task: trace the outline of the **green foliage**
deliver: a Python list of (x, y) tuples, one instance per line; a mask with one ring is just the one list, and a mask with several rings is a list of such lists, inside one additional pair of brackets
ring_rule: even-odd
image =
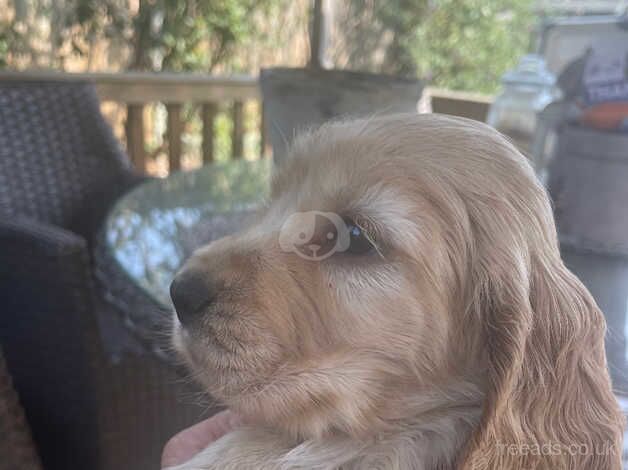
[(9, 52), (9, 44), (8, 35), (6, 31), (0, 29), (0, 68), (5, 68), (7, 65), (7, 60)]
[[(427, 11), (429, 0), (351, 0), (346, 6), (345, 18), (340, 19), (343, 23), (341, 31), (343, 46), (341, 52), (347, 55), (347, 62), (349, 67), (358, 70), (367, 70), (394, 75), (416, 75), (417, 65), (412, 51), (415, 44), (418, 27), (421, 23)], [(379, 58), (378, 51), (383, 51), (383, 58)]]
[(245, 0), (237, 1), (221, 0), (160, 0), (158, 1), (140, 1), (140, 13), (133, 19), (135, 52), (132, 68), (149, 68), (157, 70), (186, 71), (200, 70), (211, 71), (216, 65), (224, 63), (233, 47), (242, 42), (256, 30), (252, 17), (255, 12), (273, 2), (273, 0)]
[[(344, 29), (349, 67), (399, 75), (416, 75), (428, 79), (432, 85), (450, 89), (467, 90), (491, 93), (497, 89), (501, 75), (508, 69), (526, 52), (535, 18), (532, 9), (534, 0), (394, 0), (388, 1), (366, 0), (350, 0), (347, 17), (353, 23), (349, 30)], [(380, 51), (383, 58), (378, 60), (375, 51)]]
[[(88, 56), (91, 46), (105, 40), (115, 51), (124, 52), (116, 55), (119, 68), (123, 69), (185, 71), (210, 71), (229, 61), (232, 50), (256, 32), (258, 24), (252, 19), (255, 14), (269, 10), (286, 0), (139, 0), (139, 11), (132, 11), (127, 0), (60, 0), (53, 2), (46, 0), (14, 0), (15, 20), (0, 22), (0, 64), (11, 57), (25, 57), (25, 63), (62, 69), (65, 61), (72, 56)], [(48, 24), (49, 28), (42, 28), (41, 24)]]
[(217, 115), (215, 123), (215, 159), (218, 161), (223, 161), (231, 159), (231, 135), (233, 128), (233, 122), (228, 112), (222, 111)]
[(476, 91), (490, 93), (495, 92), (502, 74), (514, 66), (520, 57), (527, 52), (534, 22), (534, 16), (532, 10), (532, 0), (439, 0), (434, 8), (417, 30), (413, 51), (420, 73), (431, 77), (432, 84), (444, 88)]
[[(348, 6), (347, 16), (353, 23), (350, 28), (343, 29), (347, 51), (349, 55), (348, 61), (352, 67), (398, 75), (415, 75), (417, 71), (417, 66), (413, 51), (417, 29), (422, 23), (427, 11), (429, 0), (389, 0), (385, 1), (369, 0), (351, 0)], [(374, 51), (385, 48), (383, 60), (378, 64)]]
[(0, 37), (4, 38), (7, 45), (6, 51), (0, 51), (0, 60), (4, 60), (9, 67), (23, 64), (28, 67), (46, 67), (63, 69), (67, 60), (75, 56), (86, 56), (89, 52), (89, 46), (104, 38), (112, 45), (125, 43), (129, 38), (124, 33), (129, 24), (127, 16), (128, 10), (124, 0), (14, 0), (8, 2), (12, 8), (13, 18), (10, 13), (0, 20)]
[[(67, 59), (73, 56), (89, 56), (91, 46), (106, 40), (117, 68), (159, 71), (246, 71), (245, 44), (254, 44), (270, 51), (284, 46), (268, 36), (268, 25), (282, 26), (276, 20), (289, 5), (289, 0), (138, 0), (139, 10), (132, 11), (127, 0), (13, 0), (15, 19), (0, 24), (0, 68), (17, 64), (16, 57), (25, 58), (21, 63), (37, 67), (63, 68)], [(534, 18), (532, 7), (534, 0), (352, 0), (335, 5), (347, 12), (340, 30), (345, 46), (343, 64), (355, 69), (400, 75), (416, 75), (430, 79), (432, 85), (453, 89), (494, 92), (504, 71), (511, 67), (526, 51)], [(49, 28), (40, 26), (48, 22)]]

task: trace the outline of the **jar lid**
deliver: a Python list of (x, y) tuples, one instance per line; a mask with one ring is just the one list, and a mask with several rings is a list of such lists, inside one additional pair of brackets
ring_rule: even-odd
[(522, 57), (516, 68), (505, 73), (502, 77), (502, 83), (510, 85), (523, 84), (552, 87), (556, 82), (556, 77), (547, 69), (545, 60), (542, 56), (535, 54), (529, 54)]

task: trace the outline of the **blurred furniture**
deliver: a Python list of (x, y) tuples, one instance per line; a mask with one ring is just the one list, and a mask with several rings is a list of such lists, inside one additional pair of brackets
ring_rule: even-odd
[(553, 200), (562, 253), (566, 264), (582, 281), (589, 289), (606, 317), (608, 329), (606, 345), (610, 371), (617, 392), (628, 394), (628, 362), (626, 338), (628, 295), (628, 184), (628, 134), (598, 131), (575, 125), (564, 124), (558, 134), (557, 151), (554, 160), (550, 165), (548, 187)]
[(42, 470), (36, 449), (33, 443), (30, 431), (17, 395), (13, 387), (12, 380), (8, 372), (2, 351), (0, 348), (0, 436), (3, 436), (0, 440), (0, 470)]
[[(586, 15), (585, 16), (551, 17), (542, 21), (538, 35), (535, 53), (524, 56), (517, 68), (508, 72), (502, 77), (503, 91), (493, 103), (486, 122), (511, 138), (515, 144), (531, 161), (541, 179), (546, 180), (547, 167), (554, 151), (556, 136), (554, 130), (559, 123), (565, 121), (574, 97), (581, 93), (581, 77), (587, 52), (593, 44), (601, 41), (613, 48), (628, 41), (628, 15)], [(587, 5), (581, 4), (580, 8), (583, 12), (587, 10)]]
[[(102, 246), (106, 252), (100, 255), (113, 261), (104, 264), (102, 270), (120, 269), (132, 280), (134, 285), (165, 309), (172, 309), (168, 293), (169, 285), (181, 265), (196, 248), (213, 240), (231, 234), (242, 227), (254, 211), (269, 193), (272, 163), (269, 159), (251, 162), (239, 161), (216, 163), (194, 171), (174, 174), (165, 179), (155, 180), (142, 184), (118, 200), (107, 218), (103, 232), (106, 239)], [(138, 310), (130, 309), (126, 323), (135, 325), (147, 342), (155, 337), (153, 319)], [(152, 341), (154, 349), (160, 347), (158, 342)]]
[(594, 41), (604, 40), (610, 44), (618, 44), (625, 43), (628, 39), (628, 15), (591, 15), (589, 16), (576, 16), (547, 18), (541, 25), (536, 52), (545, 58), (549, 70), (558, 77), (562, 73), (567, 65), (584, 54)]
[(282, 68), (262, 69), (260, 76), (260, 85), (264, 101), (264, 118), (273, 149), (273, 157), (276, 164), (280, 164), (286, 157), (287, 148), (296, 134), (300, 131), (317, 126), (331, 119), (378, 115), (405, 112), (416, 112), (423, 86), (418, 80), (366, 73), (337, 70), (329, 70), (313, 67), (311, 68)]
[[(44, 467), (48, 469), (153, 469), (158, 467), (162, 445), (175, 432), (199, 419), (203, 407), (179, 404), (182, 394), (189, 397), (197, 391), (182, 384), (173, 367), (160, 360), (124, 322), (123, 312), (105, 301), (106, 293), (94, 287), (93, 253), (98, 251), (99, 230), (110, 207), (119, 197), (143, 180), (130, 170), (128, 161), (101, 115), (97, 97), (92, 85), (81, 82), (24, 82), (0, 82), (0, 297), (3, 303), (0, 318), (0, 341)], [(158, 317), (160, 312), (148, 296), (143, 296), (143, 308)], [(130, 284), (121, 271), (117, 282)]]
[(516, 68), (505, 73), (500, 80), (504, 88), (491, 105), (486, 122), (510, 138), (515, 146), (528, 158), (537, 173), (543, 172), (543, 159), (538, 157), (532, 150), (535, 131), (539, 128), (540, 120), (539, 116), (549, 104), (560, 98), (560, 90), (555, 86), (556, 77), (546, 69), (546, 64), (541, 56), (534, 54), (527, 54), (521, 58)]

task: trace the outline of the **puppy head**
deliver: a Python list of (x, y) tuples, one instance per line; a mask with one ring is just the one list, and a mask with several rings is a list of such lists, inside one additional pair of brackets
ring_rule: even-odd
[[(549, 203), (524, 158), (496, 132), (477, 122), (432, 115), (399, 115), (370, 120), (330, 124), (297, 140), (291, 158), (274, 179), (269, 203), (250, 228), (200, 249), (189, 259), (173, 283), (172, 293), (180, 320), (175, 322), (175, 343), (213, 395), (249, 418), (280, 427), (296, 435), (316, 436), (335, 431), (357, 434), (382, 430), (396, 413), (388, 407), (401, 395), (442, 388), (461, 377), (484, 383), (495, 404), (507, 403), (517, 386), (513, 377), (521, 371), (527, 340), (536, 327), (531, 282), (556, 284), (562, 270)], [(484, 428), (495, 422), (496, 408), (487, 409)]]
[[(396, 129), (406, 122), (402, 118), (368, 122), (332, 124), (304, 137), (295, 144), (291, 161), (276, 175), (269, 203), (249, 229), (199, 249), (188, 261), (173, 283), (172, 292), (181, 322), (176, 322), (175, 341), (213, 394), (241, 412), (273, 421), (309, 422), (314, 434), (337, 427), (368, 426), (351, 415), (362, 415), (385, 399), (385, 388), (419, 380), (431, 381), (450, 366), (452, 319), (461, 272), (451, 262), (449, 250), (455, 242), (450, 235), (461, 222), (452, 214), (440, 214), (429, 195), (430, 177), (422, 172), (414, 145), (421, 139), (408, 139), (408, 129)], [(330, 422), (325, 415), (331, 415), (344, 408), (348, 414), (345, 423)], [(418, 131), (421, 125), (415, 117), (406, 117)], [(282, 402), (270, 404), (271, 396)]]

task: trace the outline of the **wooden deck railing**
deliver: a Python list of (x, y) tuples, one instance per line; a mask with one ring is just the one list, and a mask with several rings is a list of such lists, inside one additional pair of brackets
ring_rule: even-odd
[[(226, 111), (231, 123), (229, 158), (241, 158), (244, 152), (245, 118), (245, 102), (258, 101), (255, 130), (260, 156), (268, 155), (260, 92), (257, 78), (250, 76), (234, 76), (222, 77), (187, 73), (183, 74), (165, 73), (99, 73), (77, 74), (54, 72), (14, 72), (0, 71), (0, 80), (52, 80), (61, 81), (84, 80), (94, 83), (102, 101), (118, 103), (127, 108), (124, 130), (128, 153), (137, 168), (145, 170), (150, 160), (145, 139), (147, 132), (144, 116), (144, 108), (155, 103), (163, 103), (167, 113), (164, 151), (168, 154), (169, 171), (180, 169), (184, 150), (182, 140), (184, 132), (183, 106), (191, 103), (199, 107), (198, 114), (201, 125), (200, 138), (200, 151), (203, 164), (211, 162), (215, 159), (216, 142), (215, 123), (218, 114)], [(428, 111), (457, 115), (484, 121), (493, 97), (484, 95), (427, 88), (424, 92)]]
[[(165, 137), (170, 171), (180, 169), (183, 151), (182, 138), (184, 127), (182, 112), (184, 104), (195, 104), (200, 106), (201, 136), (201, 150), (203, 163), (214, 161), (215, 138), (214, 123), (219, 111), (228, 111), (232, 122), (231, 143), (231, 158), (241, 158), (244, 148), (244, 103), (250, 100), (260, 101), (257, 77), (237, 76), (221, 77), (197, 74), (149, 73), (96, 73), (76, 74), (38, 71), (36, 72), (0, 72), (0, 80), (48, 80), (63, 81), (84, 80), (94, 83), (101, 100), (105, 102), (112, 101), (126, 106), (125, 134), (127, 149), (132, 160), (139, 169), (146, 169), (147, 155), (145, 139), (146, 131), (144, 119), (144, 106), (158, 102), (164, 104), (167, 111), (167, 126)], [(262, 156), (266, 153), (266, 139), (263, 131), (262, 110), (260, 105), (258, 116), (259, 149)]]

